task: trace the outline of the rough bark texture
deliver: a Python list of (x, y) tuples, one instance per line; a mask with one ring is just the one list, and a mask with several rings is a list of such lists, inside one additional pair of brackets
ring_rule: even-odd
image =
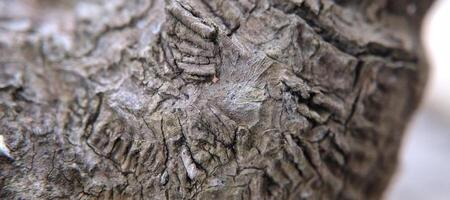
[(427, 74), (418, 37), (419, 22), (431, 1), (387, 0), (149, 0), (81, 0), (77, 1), (37, 0), (0, 0), (0, 132), (12, 158), (7, 158), (7, 148), (0, 159), (0, 197), (9, 199), (380, 199), (395, 169), (404, 127), (418, 103)]

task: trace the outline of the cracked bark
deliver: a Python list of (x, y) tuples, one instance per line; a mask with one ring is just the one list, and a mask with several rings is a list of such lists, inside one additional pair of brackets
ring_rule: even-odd
[(431, 1), (319, 0), (136, 0), (4, 1), (0, 2), (0, 131), (9, 154), (4, 149), (0, 158), (0, 197), (7, 199), (296, 199), (380, 199), (395, 169), (404, 128), (420, 100), (427, 73), (419, 37), (420, 22)]

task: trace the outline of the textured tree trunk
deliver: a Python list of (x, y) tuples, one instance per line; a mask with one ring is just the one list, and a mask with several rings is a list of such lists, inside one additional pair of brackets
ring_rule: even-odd
[(70, 1), (44, 0), (0, 0), (0, 133), (4, 140), (0, 142), (0, 197), (6, 199), (380, 199), (394, 171), (404, 128), (420, 100), (427, 73), (419, 38), (420, 20), (431, 2), (426, 0), (216, 0), (74, 0)]

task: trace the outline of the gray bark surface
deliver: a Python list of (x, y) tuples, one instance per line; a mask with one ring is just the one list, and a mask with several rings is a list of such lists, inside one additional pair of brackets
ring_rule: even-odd
[(69, 1), (43, 0), (0, 0), (0, 132), (5, 148), (0, 148), (0, 198), (5, 199), (380, 199), (397, 165), (397, 156), (405, 126), (419, 102), (427, 74), (418, 32), (421, 19), (431, 1), (357, 0), (135, 0), (73, 0)]

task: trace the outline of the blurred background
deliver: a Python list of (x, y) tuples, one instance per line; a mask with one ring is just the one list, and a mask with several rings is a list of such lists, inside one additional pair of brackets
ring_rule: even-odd
[(410, 124), (402, 147), (402, 151), (400, 156), (401, 162), (397, 173), (386, 196), (387, 200), (450, 200), (450, 0), (439, 0), (433, 6), (425, 20), (423, 31), (423, 41), (426, 48), (431, 68), (427, 89), (424, 100), (420, 109), (413, 120)]

